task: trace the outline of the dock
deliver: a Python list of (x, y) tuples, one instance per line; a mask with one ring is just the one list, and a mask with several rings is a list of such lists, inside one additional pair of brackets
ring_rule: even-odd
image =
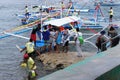
[[(109, 80), (107, 79), (112, 80), (119, 80), (117, 79), (111, 79), (110, 77), (114, 76), (118, 76), (116, 75), (118, 74), (110, 73), (109, 74), (113, 75), (108, 77), (110, 78), (105, 79), (105, 75), (104, 78), (98, 78), (109, 71), (113, 69), (119, 65), (120, 65), (120, 44), (118, 45), (116, 47), (110, 48), (106, 51), (102, 52), (98, 54), (96, 54), (93, 56), (87, 58), (83, 60), (69, 66), (63, 69), (57, 71), (51, 74), (46, 76), (39, 79), (37, 80)], [(116, 70), (119, 74), (120, 70)]]

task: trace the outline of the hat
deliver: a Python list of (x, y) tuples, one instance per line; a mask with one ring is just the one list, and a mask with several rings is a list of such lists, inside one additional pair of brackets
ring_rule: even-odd
[(26, 52), (24, 55), (24, 59), (28, 59), (29, 57), (29, 56)]
[(99, 33), (102, 35), (104, 35), (106, 32), (104, 30)]

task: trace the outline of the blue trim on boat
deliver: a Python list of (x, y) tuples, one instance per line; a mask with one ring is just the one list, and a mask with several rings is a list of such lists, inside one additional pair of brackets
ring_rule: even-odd
[[(39, 48), (44, 46), (45, 44), (44, 40), (38, 40), (37, 39), (35, 48)], [(21, 49), (22, 47), (22, 49), (26, 47), (24, 46), (20, 46)]]

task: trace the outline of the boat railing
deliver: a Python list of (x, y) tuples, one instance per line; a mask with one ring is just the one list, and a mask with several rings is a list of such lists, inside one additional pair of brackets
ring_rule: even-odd
[(109, 39), (103, 43), (101, 44), (101, 48), (103, 51), (104, 46), (109, 47), (110, 45), (110, 44), (106, 46), (106, 45), (109, 41), (110, 43), (112, 39), (113, 40), (117, 38), (118, 36), (119, 38), (119, 42), (120, 40), (120, 34), (119, 34), (114, 37)]

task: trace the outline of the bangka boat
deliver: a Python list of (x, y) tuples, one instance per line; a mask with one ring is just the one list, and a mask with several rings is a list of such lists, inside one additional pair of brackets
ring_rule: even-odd
[[(81, 29), (92, 28), (96, 29), (101, 28), (103, 28), (103, 26), (102, 26), (98, 23), (94, 22), (96, 21), (84, 20), (79, 17), (75, 16), (67, 16), (69, 17), (59, 18), (61, 19), (56, 19), (44, 22), (44, 25), (49, 25), (50, 24), (54, 26), (61, 27), (59, 26), (63, 26), (70, 29), (78, 27)], [(76, 23), (74, 24), (70, 25), (72, 24), (70, 23)], [(76, 26), (76, 24), (77, 24), (77, 25)]]
[(95, 2), (94, 4), (95, 6), (99, 4), (102, 6), (120, 6), (120, 2), (116, 1), (118, 2), (112, 1), (101, 1), (99, 2)]

